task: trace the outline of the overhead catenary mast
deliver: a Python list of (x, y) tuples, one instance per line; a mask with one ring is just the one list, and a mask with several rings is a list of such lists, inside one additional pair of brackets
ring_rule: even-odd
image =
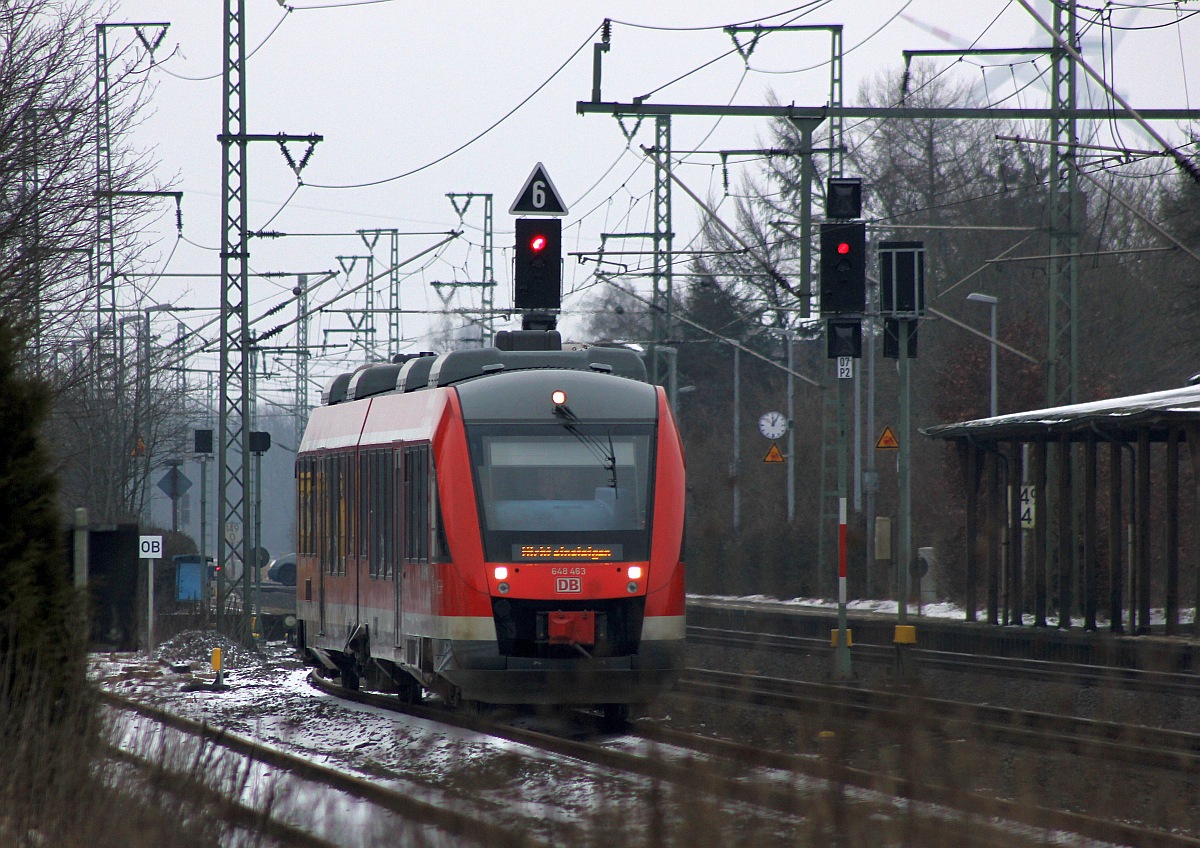
[[(252, 398), (250, 382), (249, 255), (247, 208), (247, 146), (251, 141), (273, 141), (279, 144), (298, 179), (321, 135), (251, 135), (246, 132), (246, 87), (245, 0), (224, 0), (222, 133), (218, 138), (223, 152), (219, 379), (217, 561), (221, 568), (220, 574), (241, 575), (242, 581), (248, 581), (252, 536), (248, 529), (253, 523), (247, 488), (250, 453), (249, 439)], [(286, 145), (299, 140), (309, 145), (298, 163), (291, 157)], [(249, 609), (242, 609), (240, 633), (249, 635)], [(219, 624), (223, 624), (225, 597), (219, 598)]]

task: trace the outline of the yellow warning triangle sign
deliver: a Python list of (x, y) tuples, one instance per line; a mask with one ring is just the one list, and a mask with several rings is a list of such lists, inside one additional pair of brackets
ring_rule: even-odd
[(885, 426), (884, 430), (881, 435), (876, 444), (876, 449), (899, 449), (899, 442), (890, 426)]
[(763, 461), (765, 463), (784, 463), (785, 459), (780, 450), (777, 444), (773, 442)]

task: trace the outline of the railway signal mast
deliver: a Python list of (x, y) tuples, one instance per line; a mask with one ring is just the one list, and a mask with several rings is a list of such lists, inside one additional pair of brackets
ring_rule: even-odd
[(917, 323), (925, 311), (924, 285), (925, 251), (922, 242), (883, 242), (878, 246), (881, 311), (885, 319), (884, 357), (897, 358), (899, 369), (899, 397), (898, 410), (900, 430), (898, 456), (899, 517), (900, 544), (897, 559), (897, 621), (894, 640), (897, 649), (895, 669), (898, 678), (911, 678), (913, 671), (909, 650), (916, 640), (915, 628), (907, 624), (907, 607), (910, 594), (910, 565), (914, 548), (912, 539), (910, 463), (911, 449), (910, 362), (917, 354)]
[(522, 311), (522, 330), (546, 331), (555, 329), (561, 301), (562, 265), (562, 220), (569, 211), (540, 161), (534, 168), (509, 210), (510, 214), (537, 216), (519, 218), (515, 221), (514, 268), (514, 306)]
[(861, 179), (830, 178), (827, 186), (826, 219), (820, 226), (820, 314), (826, 321), (827, 357), (837, 360), (838, 484), (839, 523), (838, 566), (838, 627), (834, 637), (835, 642), (833, 675), (835, 679), (847, 680), (851, 678), (850, 636), (847, 624), (847, 595), (848, 445), (848, 400), (854, 377), (854, 361), (862, 356), (862, 322), (866, 305), (866, 252), (865, 223), (860, 220), (862, 209)]

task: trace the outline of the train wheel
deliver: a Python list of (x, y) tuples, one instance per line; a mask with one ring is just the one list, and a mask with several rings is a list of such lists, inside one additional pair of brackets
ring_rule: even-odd
[(419, 704), (423, 698), (423, 688), (414, 680), (410, 680), (406, 682), (395, 680), (398, 697), (401, 702), (407, 704)]
[(626, 729), (632, 718), (632, 707), (627, 704), (603, 704), (602, 709), (601, 729), (606, 732), (614, 732)]

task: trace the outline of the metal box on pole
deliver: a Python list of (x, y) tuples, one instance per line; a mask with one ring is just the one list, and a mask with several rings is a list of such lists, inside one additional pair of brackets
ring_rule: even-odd
[(923, 316), (925, 312), (924, 281), (924, 264), (925, 250), (923, 242), (881, 242), (878, 248), (881, 295), (881, 312), (888, 318), (915, 318)]

